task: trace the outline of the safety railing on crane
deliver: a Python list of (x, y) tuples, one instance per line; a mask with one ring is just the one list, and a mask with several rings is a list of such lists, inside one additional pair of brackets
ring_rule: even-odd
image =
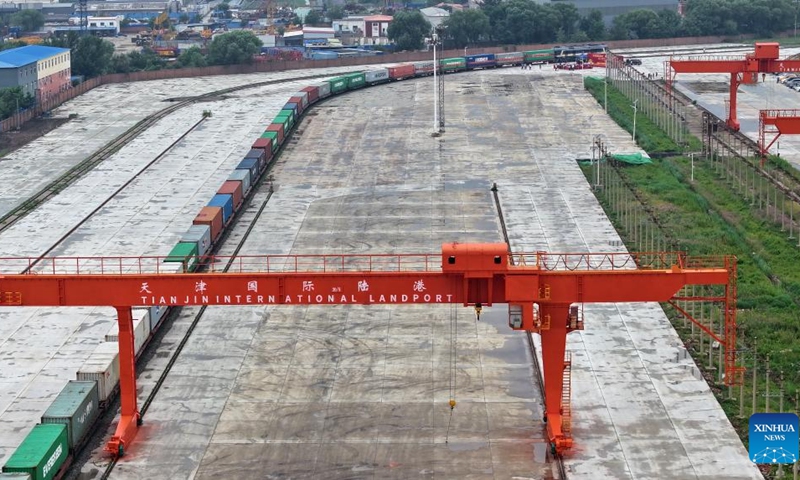
[[(314, 254), (308, 255), (280, 255), (185, 257), (161, 256), (123, 257), (59, 257), (31, 258), (0, 258), (0, 274), (114, 275), (157, 274), (181, 273), (187, 270), (197, 270), (201, 268), (208, 272), (220, 272), (229, 264), (228, 273), (381, 272), (441, 272), (441, 254), (389, 254), (357, 255)], [(688, 257), (682, 252), (605, 253), (557, 253), (537, 252), (533, 253), (512, 253), (509, 257), (510, 268), (537, 268), (547, 271), (656, 269), (683, 268), (728, 268), (732, 263), (732, 257)]]
[(746, 60), (747, 55), (717, 55), (710, 54), (706, 55), (681, 55), (671, 56), (669, 61), (716, 61), (736, 61), (738, 62)]

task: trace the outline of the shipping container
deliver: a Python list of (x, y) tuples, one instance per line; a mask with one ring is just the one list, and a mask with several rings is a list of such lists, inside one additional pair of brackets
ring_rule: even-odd
[(251, 180), (251, 184), (255, 183), (259, 176), (259, 170), (258, 160), (253, 158), (246, 158), (239, 163), (236, 168), (238, 170), (245, 170), (250, 172)]
[(370, 85), (374, 85), (390, 81), (389, 73), (388, 69), (382, 68), (384, 69), (369, 70), (364, 73), (365, 82)]
[(208, 225), (211, 230), (212, 243), (216, 242), (223, 230), (223, 212), (221, 208), (217, 207), (211, 207), (207, 206), (202, 208), (200, 212), (196, 217), (193, 222), (194, 225)]
[(273, 123), (268, 126), (266, 132), (276, 132), (278, 136), (278, 140), (279, 146), (283, 144), (285, 136), (285, 132), (283, 123)]
[(283, 106), (282, 111), (290, 111), (292, 112), (295, 120), (300, 116), (301, 112), (301, 108), (299, 103), (293, 102), (289, 101), (291, 102), (288, 102)]
[(251, 184), (251, 176), (249, 170), (235, 170), (229, 175), (228, 180), (243, 182), (242, 184), (243, 195), (247, 195), (250, 190)]
[(66, 424), (68, 444), (70, 451), (74, 451), (76, 447), (81, 445), (82, 441), (99, 414), (99, 400), (97, 383), (93, 381), (88, 382), (82, 381), (69, 381), (40, 419), (42, 424)]
[(306, 110), (310, 104), (309, 98), (309, 93), (304, 91), (300, 91), (295, 93), (289, 98), (288, 103), (298, 103), (300, 106), (302, 111)]
[(98, 386), (98, 394), (100, 402), (105, 402), (111, 395), (117, 386), (119, 379), (119, 362), (118, 347), (117, 343), (111, 342), (104, 342), (99, 344), (82, 366), (78, 371), (76, 377), (80, 381), (96, 381)]
[(266, 150), (262, 149), (252, 149), (246, 154), (245, 158), (256, 158), (258, 162), (259, 168), (259, 172), (264, 170), (267, 165), (267, 155)]
[(279, 133), (276, 131), (265, 131), (260, 138), (268, 138), (272, 140), (272, 145), (273, 153), (277, 152), (281, 144), (279, 140)]
[(308, 105), (315, 103), (319, 98), (319, 86), (307, 86), (300, 91), (308, 93)]
[[(232, 196), (228, 195), (217, 194), (209, 201), (208, 206), (222, 207), (223, 211), (223, 223), (225, 226), (232, 217), (234, 213), (234, 208)], [(239, 163), (249, 162), (257, 166), (257, 159), (246, 159)], [(251, 175), (252, 177), (252, 170)]]
[(278, 113), (277, 117), (289, 116), (291, 119), (293, 124), (296, 123), (298, 115), (296, 114), (295, 110), (294, 110), (290, 108), (284, 108)]
[(347, 89), (352, 90), (364, 87), (366, 84), (365, 76), (364, 72), (357, 72), (353, 73), (350, 73), (343, 76), (347, 81)]
[(415, 71), (415, 76), (421, 76), (432, 75), (434, 72), (434, 61), (423, 61), (421, 62), (417, 62), (413, 63)]
[(344, 77), (338, 77), (328, 80), (327, 82), (330, 88), (330, 95), (338, 94), (347, 90), (348, 86), (348, 80)]
[(415, 66), (412, 64), (404, 64), (401, 65), (390, 67), (388, 69), (390, 79), (395, 80), (401, 80), (407, 78), (413, 77), (415, 74)]
[(493, 68), (497, 66), (496, 58), (494, 54), (479, 54), (475, 55), (469, 55), (464, 58), (467, 68), (472, 69), (480, 69)]
[(182, 236), (180, 241), (184, 243), (197, 243), (198, 256), (202, 258), (209, 254), (212, 245), (211, 234), (211, 228), (207, 225), (192, 225)]
[(524, 52), (511, 52), (509, 53), (500, 53), (495, 55), (497, 66), (511, 65), (521, 65), (524, 61)]
[(322, 99), (327, 97), (331, 95), (331, 84), (328, 82), (323, 82), (321, 83), (316, 85), (316, 86), (318, 90), (318, 99)]
[(537, 50), (527, 51), (523, 52), (524, 56), (524, 60), (526, 64), (537, 63), (552, 63), (554, 60), (554, 52), (551, 48), (546, 50)]
[(68, 457), (69, 450), (67, 436), (67, 426), (62, 424), (37, 424), (14, 452), (3, 468), (3, 472), (21, 472), (30, 474), (32, 480), (49, 480), (54, 478)]
[[(183, 272), (192, 272), (197, 268), (198, 260), (198, 249), (196, 243), (188, 243), (178, 242), (173, 248), (167, 256), (165, 257), (164, 262), (169, 263), (179, 263), (183, 265)], [(228, 203), (230, 203), (230, 195), (228, 195)]]
[(234, 210), (238, 210), (241, 206), (243, 199), (243, 187), (241, 182), (237, 181), (229, 181), (224, 182), (217, 192), (219, 194), (227, 194), (232, 196), (233, 206)]
[(453, 72), (462, 71), (466, 69), (466, 62), (465, 58), (459, 57), (455, 58), (451, 58), (443, 59), (440, 62), (440, 67), (442, 72), (446, 73)]
[(155, 332), (158, 328), (169, 309), (169, 307), (162, 305), (157, 305), (149, 308), (149, 312), (150, 326), (151, 332)]
[(287, 110), (282, 110), (280, 114), (275, 117), (272, 123), (282, 123), (284, 126), (284, 131), (286, 135), (289, 132), (293, 126), (293, 115)]
[(255, 141), (251, 147), (253, 149), (263, 149), (270, 154), (269, 155), (270, 159), (272, 155), (277, 147), (277, 141), (273, 146), (273, 142), (271, 137), (264, 137), (263, 133), (262, 136)]
[[(132, 308), (132, 313), (134, 333), (134, 352), (137, 357), (149, 338), (151, 330), (149, 317), (150, 313), (148, 308)], [(118, 322), (114, 322), (105, 337), (105, 342), (114, 342), (118, 343), (119, 339), (119, 326)], [(196, 228), (203, 228), (207, 229), (209, 227), (203, 226), (196, 226)]]

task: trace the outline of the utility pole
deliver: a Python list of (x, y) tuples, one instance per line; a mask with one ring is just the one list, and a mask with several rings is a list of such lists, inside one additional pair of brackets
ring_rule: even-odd
[(434, 101), (434, 122), (432, 136), (440, 136), (438, 112), (439, 114), (439, 109), (438, 102), (439, 98), (438, 91), (438, 81), (437, 77), (439, 64), (438, 64), (436, 52), (438, 40), (438, 35), (434, 29), (430, 43), (433, 49), (433, 61)]

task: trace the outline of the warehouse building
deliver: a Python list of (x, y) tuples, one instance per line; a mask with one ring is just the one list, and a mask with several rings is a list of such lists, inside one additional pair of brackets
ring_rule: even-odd
[(55, 94), (70, 88), (71, 62), (70, 49), (34, 45), (30, 45), (0, 52), (0, 88), (22, 87), (24, 92), (36, 96), (39, 100), (44, 100)]
[[(599, 10), (602, 14), (606, 24), (610, 24), (616, 16), (638, 9), (648, 9), (659, 11), (664, 9), (678, 11), (678, 0), (557, 0), (561, 3), (569, 2), (575, 5), (582, 16), (586, 15), (593, 10)], [(556, 0), (534, 0), (536, 3), (545, 4), (550, 4), (555, 2)]]

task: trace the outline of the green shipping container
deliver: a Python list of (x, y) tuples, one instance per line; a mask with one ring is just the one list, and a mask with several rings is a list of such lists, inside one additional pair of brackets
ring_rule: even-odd
[(81, 441), (99, 414), (99, 404), (98, 387), (96, 381), (70, 381), (59, 394), (41, 418), (41, 424), (63, 424), (67, 426), (67, 432), (70, 450), (74, 449)]
[(356, 72), (358, 73), (353, 73), (345, 75), (344, 77), (347, 81), (347, 89), (351, 90), (363, 87), (366, 85), (365, 74), (362, 72)]
[(197, 268), (198, 256), (197, 243), (187, 243), (181, 242), (175, 245), (175, 246), (164, 261), (165, 262), (179, 262), (183, 263), (184, 271), (191, 272)]
[(293, 122), (291, 117), (287, 115), (277, 115), (274, 120), (273, 123), (279, 123), (284, 125), (284, 132), (288, 132), (292, 127), (293, 126)]
[(527, 51), (523, 52), (524, 54), (524, 61), (527, 63), (549, 63), (553, 62), (554, 58), (554, 54), (552, 49), (547, 50), (539, 50)]
[(347, 78), (342, 77), (337, 77), (327, 81), (330, 86), (331, 94), (337, 94), (347, 90), (348, 86)]
[(3, 472), (21, 472), (30, 474), (33, 480), (50, 480), (56, 475), (68, 456), (67, 427), (62, 424), (50, 424), (44, 425), (40, 424), (35, 426), (22, 443), (12, 455), (3, 468)]
[(272, 149), (273, 153), (277, 151), (279, 147), (278, 142), (278, 133), (276, 132), (267, 131), (267, 132), (262, 133), (261, 138), (268, 138), (272, 139), (271, 146), (272, 144)]
[(443, 59), (440, 61), (441, 69), (446, 72), (449, 72), (463, 70), (466, 68), (466, 60), (463, 58), (450, 58), (446, 59)]
[(282, 116), (287, 115), (291, 118), (293, 122), (297, 120), (297, 115), (296, 115), (294, 110), (286, 109), (284, 109), (279, 112), (278, 116)]

